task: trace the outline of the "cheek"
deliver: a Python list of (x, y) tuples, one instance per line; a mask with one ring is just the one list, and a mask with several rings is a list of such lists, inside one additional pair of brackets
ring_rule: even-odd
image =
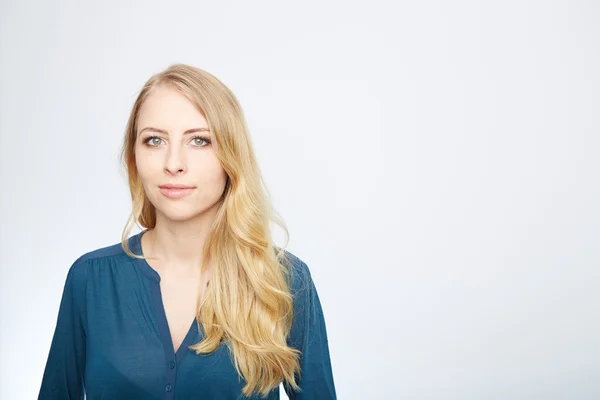
[(204, 183), (208, 186), (215, 190), (222, 190), (226, 182), (226, 177), (227, 177), (225, 172), (220, 165), (215, 165), (210, 168), (206, 169), (203, 178)]
[(158, 188), (155, 187), (155, 183), (156, 179), (154, 178), (157, 173), (153, 172), (151, 166), (146, 163), (137, 161), (137, 170), (138, 176), (143, 188), (145, 193), (148, 198), (153, 199), (157, 197)]
[(146, 180), (147, 179), (156, 173), (156, 169), (160, 168), (160, 164), (156, 160), (152, 160), (152, 155), (146, 154), (142, 151), (143, 152), (136, 152), (136, 164), (137, 170), (139, 175), (142, 180)]
[(147, 157), (143, 155), (140, 151), (136, 150), (135, 155), (135, 160), (137, 169), (140, 176), (144, 174), (146, 170), (147, 158)]
[(198, 164), (194, 166), (194, 170), (199, 171), (201, 177), (200, 179), (203, 185), (208, 188), (209, 187), (214, 190), (221, 190), (225, 184), (227, 176), (219, 161), (212, 153), (209, 157), (199, 160)]

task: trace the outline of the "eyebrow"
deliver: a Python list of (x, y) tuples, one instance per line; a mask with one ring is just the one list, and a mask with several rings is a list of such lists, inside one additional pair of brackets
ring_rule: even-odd
[[(145, 131), (149, 131), (159, 133), (165, 134), (169, 134), (167, 131), (152, 127), (145, 127), (138, 132), (138, 135)], [(185, 135), (198, 132), (209, 132), (211, 131), (207, 128), (192, 128), (194, 129), (189, 129), (184, 132), (184, 136)]]

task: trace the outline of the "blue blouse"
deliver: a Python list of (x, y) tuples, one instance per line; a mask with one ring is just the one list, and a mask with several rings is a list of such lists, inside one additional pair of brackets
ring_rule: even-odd
[[(85, 253), (73, 263), (67, 274), (54, 333), (44, 372), (38, 399), (45, 400), (83, 399), (85, 394), (88, 400), (206, 399), (211, 400), (248, 399), (241, 391), (246, 381), (237, 375), (227, 344), (222, 343), (212, 354), (198, 355), (187, 347), (200, 341), (203, 337), (202, 326), (194, 320), (178, 351), (174, 351), (160, 291), (160, 275), (143, 259), (134, 259), (124, 252), (120, 243)], [(284, 384), (284, 389), (289, 399), (336, 399), (324, 317), (318, 294), (307, 265), (292, 253), (285, 251), (292, 264), (291, 290), (294, 297), (294, 317), (288, 345), (301, 350), (301, 376), (297, 381), (302, 390), (298, 393)], [(127, 239), (134, 254), (142, 254), (140, 239), (145, 230)], [(280, 399), (279, 387), (272, 389), (266, 400)], [(260, 399), (258, 394), (249, 399)]]

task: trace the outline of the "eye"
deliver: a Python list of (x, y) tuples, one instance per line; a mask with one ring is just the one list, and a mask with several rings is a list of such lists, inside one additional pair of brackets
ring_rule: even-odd
[[(192, 142), (193, 141), (196, 141), (198, 144), (200, 140), (201, 141), (205, 143), (204, 145), (200, 145), (197, 147), (204, 147), (211, 143), (209, 139), (207, 137), (201, 136), (195, 136), (196, 137), (192, 138)], [(196, 140), (200, 139), (197, 142)]]
[(156, 147), (157, 145), (155, 141), (154, 144), (150, 144), (148, 143), (156, 139), (161, 140), (163, 140), (156, 136), (151, 136), (147, 138), (142, 142), (145, 144), (149, 145), (151, 147)]
[[(158, 146), (162, 140), (160, 137), (156, 136), (150, 136), (143, 141), (143, 143), (150, 147), (158, 147)], [(191, 139), (196, 143), (200, 143), (204, 142), (204, 144), (198, 144), (194, 146), (196, 147), (204, 147), (211, 143), (211, 142), (207, 137), (201, 136), (196, 136)]]

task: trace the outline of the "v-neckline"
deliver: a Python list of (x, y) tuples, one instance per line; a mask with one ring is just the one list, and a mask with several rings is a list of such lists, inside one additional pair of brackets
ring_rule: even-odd
[(162, 299), (162, 295), (159, 281), (154, 286), (153, 295), (155, 303), (155, 311), (157, 315), (159, 324), (159, 330), (163, 339), (163, 344), (165, 347), (165, 354), (169, 356), (175, 356), (177, 363), (179, 363), (187, 351), (198, 331), (197, 328), (196, 316), (194, 319), (183, 340), (175, 352), (172, 337), (168, 323), (164, 306)]
[[(198, 324), (195, 316), (183, 340), (175, 353), (172, 337), (164, 306), (160, 284), (161, 278), (157, 271), (149, 265), (145, 258), (139, 258), (135, 261), (146, 277), (148, 277), (151, 283), (151, 291), (153, 303), (160, 335), (162, 340), (166, 358), (171, 362), (179, 363), (183, 358), (198, 332)], [(146, 230), (134, 235), (131, 248), (140, 255), (144, 255), (141, 243), (141, 237), (148, 231)]]

